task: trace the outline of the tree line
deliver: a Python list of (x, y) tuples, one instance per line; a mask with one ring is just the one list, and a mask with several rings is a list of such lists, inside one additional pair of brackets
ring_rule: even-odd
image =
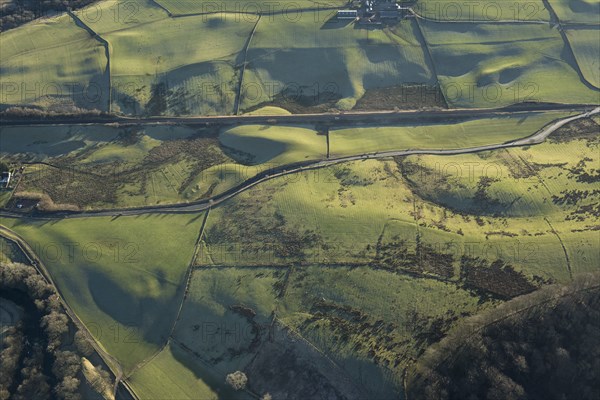
[[(70, 321), (54, 289), (33, 267), (17, 263), (0, 262), (0, 289), (4, 291), (17, 291), (26, 295), (34, 303), (41, 338), (29, 338), (21, 323), (9, 328), (2, 339), (0, 357), (0, 400), (12, 399), (17, 400), (40, 399), (81, 400), (80, 392), (82, 357), (88, 357), (95, 352), (87, 336), (81, 331), (75, 331), (72, 344), (65, 341), (69, 336), (69, 328), (74, 326)], [(91, 383), (95, 390), (102, 389), (111, 381), (108, 372), (98, 369), (102, 378), (99, 382)]]
[(408, 399), (443, 400), (457, 399), (506, 400), (538, 400), (600, 399), (600, 275), (579, 276), (574, 283), (568, 286), (552, 285), (505, 303), (496, 309), (469, 319), (439, 343), (431, 347), (417, 364), (408, 389)]
[(12, 29), (35, 19), (48, 15), (52, 12), (60, 12), (69, 9), (76, 9), (81, 8), (97, 0), (10, 0), (0, 7), (0, 32)]

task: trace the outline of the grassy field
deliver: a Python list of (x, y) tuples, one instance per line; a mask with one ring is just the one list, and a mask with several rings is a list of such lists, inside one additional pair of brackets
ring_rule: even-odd
[(586, 23), (599, 25), (599, 22), (597, 17), (600, 12), (600, 4), (595, 0), (556, 0), (551, 2), (551, 4), (559, 19), (563, 23)]
[[(324, 393), (344, 394), (349, 398), (391, 398), (400, 391), (402, 371), (407, 367), (409, 359), (418, 355), (429, 340), (450, 326), (457, 310), (469, 314), (494, 303), (484, 300), (481, 305), (477, 296), (452, 284), (426, 279), (420, 280), (366, 267), (357, 268), (309, 266), (295, 269), (288, 278), (284, 271), (270, 268), (234, 268), (202, 269), (194, 272), (189, 295), (175, 333), (176, 339), (197, 354), (203, 365), (208, 364), (216, 378), (223, 380), (226, 373), (237, 369), (245, 371), (249, 379), (250, 389), (259, 394), (267, 392), (282, 399), (288, 393), (304, 394), (312, 388)], [(287, 371), (301, 366), (305, 372), (291, 381), (285, 378)], [(432, 291), (441, 296), (431, 296)]]
[(1, 102), (5, 105), (37, 105), (50, 109), (55, 109), (61, 106), (73, 106), (104, 111), (108, 110), (109, 86), (105, 49), (100, 42), (91, 37), (84, 29), (78, 27), (69, 15), (62, 15), (25, 25), (21, 28), (3, 32), (0, 36), (0, 47), (2, 51), (0, 62), (2, 97)]
[(101, 14), (100, 18), (86, 18), (86, 23), (110, 43), (113, 103), (115, 111), (131, 114), (171, 115), (190, 114), (229, 114), (233, 112), (233, 106), (239, 82), (238, 73), (239, 55), (255, 23), (233, 14), (218, 14), (177, 18), (170, 18), (166, 12), (154, 2), (143, 0), (135, 0), (122, 3), (109, 0), (79, 11), (79, 15), (83, 16), (94, 11)]
[(0, 153), (4, 159), (27, 161), (45, 161), (55, 157), (65, 156), (84, 152), (95, 147), (114, 140), (119, 136), (119, 131), (116, 127), (97, 125), (99, 126), (54, 126), (44, 127), (38, 126), (22, 127), (14, 126), (10, 127), (4, 126), (0, 127)]
[(576, 60), (569, 56), (559, 32), (545, 25), (535, 24), (501, 24), (437, 23), (423, 25), (424, 34), (430, 49), (439, 79), (448, 104), (457, 107), (494, 107), (529, 101), (567, 103), (590, 103), (594, 104), (598, 102), (598, 92), (584, 84), (578, 76)]
[(224, 386), (224, 380), (217, 382), (209, 376), (206, 370), (194, 357), (185, 351), (180, 346), (171, 343), (164, 348), (153, 360), (141, 368), (128, 380), (134, 391), (141, 399), (155, 400), (170, 399), (199, 399), (214, 400), (228, 396), (227, 398), (233, 398), (234, 394)]
[[(478, 169), (471, 172), (478, 161), (454, 158), (443, 162), (442, 172), (427, 171), (425, 177), (432, 182), (415, 182), (423, 187), (420, 191), (404, 180), (402, 166), (390, 161), (385, 162), (373, 161), (358, 162), (323, 171), (317, 177), (308, 173), (294, 179), (272, 181), (235, 198), (222, 207), (213, 210), (208, 222), (203, 246), (196, 263), (207, 266), (281, 266), (312, 263), (333, 266), (338, 265), (373, 264), (396, 271), (428, 276), (440, 276), (450, 280), (457, 279), (461, 271), (466, 268), (462, 255), (482, 259), (488, 264), (501, 260), (524, 274), (527, 280), (568, 280), (569, 276), (560, 245), (541, 215), (519, 216), (525, 212), (494, 216), (496, 211), (487, 209), (488, 203), (480, 202), (480, 208), (467, 211), (452, 210), (446, 198), (429, 198), (425, 189), (438, 187), (439, 193), (446, 194), (445, 188), (439, 180), (444, 179), (446, 166), (452, 172), (461, 167), (464, 175), (472, 174), (476, 188), (482, 175), (493, 170), (480, 160)], [(505, 195), (508, 204), (500, 203), (499, 209), (519, 200), (528, 187), (522, 187)], [(453, 195), (466, 204), (473, 204), (478, 189)], [(509, 270), (505, 279), (515, 278)]]
[[(76, 12), (81, 21), (108, 43), (110, 66), (109, 70), (103, 43), (76, 25), (67, 14), (38, 23), (26, 25), (3, 34), (0, 40), (4, 50), (2, 63), (3, 104), (35, 104), (51, 109), (70, 104), (107, 111), (115, 112), (133, 115), (208, 115), (247, 112), (270, 105), (295, 113), (353, 109), (357, 104), (361, 109), (402, 107), (397, 92), (409, 85), (435, 86), (437, 82), (415, 19), (406, 19), (377, 30), (331, 18), (344, 1), (322, 5), (310, 0), (292, 3), (238, 2), (207, 3), (178, 0), (131, 0), (127, 1), (105, 0)], [(415, 10), (438, 21), (420, 20), (443, 92), (449, 106), (490, 107), (526, 101), (567, 102), (597, 102), (598, 94), (580, 81), (575, 67), (578, 61), (586, 79), (598, 85), (594, 29), (570, 33), (577, 61), (568, 56), (558, 31), (545, 25), (526, 22), (549, 20), (542, 2), (487, 2), (467, 6), (445, 1), (430, 0), (417, 2)], [(556, 4), (559, 16), (576, 15), (578, 22), (587, 22), (594, 4), (581, 0), (575, 3)], [(372, 98), (383, 89), (390, 91), (378, 97), (397, 104), (380, 104)], [(415, 104), (445, 106), (444, 101)], [(492, 22), (513, 20), (512, 24), (496, 24)], [(39, 69), (38, 61), (52, 59)], [(33, 43), (31, 37), (43, 38)]]
[[(105, 125), (101, 126), (35, 127), (1, 127), (0, 143), (2, 159), (15, 164), (27, 163), (24, 176), (17, 193), (46, 193), (56, 204), (69, 205), (82, 209), (129, 207), (191, 201), (218, 194), (267, 169), (285, 164), (326, 158), (327, 149), (326, 136), (309, 126), (244, 125), (219, 131), (215, 129), (191, 128), (183, 125), (166, 127), (126, 128)], [(7, 199), (11, 192), (5, 192)]]
[(210, 185), (198, 187), (196, 197), (186, 197), (183, 192), (204, 171), (216, 165), (234, 161), (221, 151), (217, 130), (191, 128), (184, 126), (134, 128), (119, 128), (107, 125), (88, 127), (81, 126), (55, 127), (3, 127), (0, 142), (2, 148), (1, 157), (17, 165), (22, 162), (35, 163), (26, 165), (24, 177), (17, 192), (47, 193), (55, 203), (72, 205), (81, 209), (125, 207), (180, 202), (196, 199), (206, 194)]
[(156, 352), (166, 340), (183, 294), (184, 278), (202, 222), (202, 215), (155, 215), (149, 216), (110, 218), (70, 219), (54, 221), (25, 221), (3, 218), (0, 223), (21, 234), (45, 264), (62, 295), (102, 346), (119, 361), (126, 371)]
[[(577, 138), (568, 133), (559, 144), (552, 142), (530, 147), (456, 156), (410, 156), (393, 160), (353, 162), (272, 180), (236, 197), (211, 212), (197, 264), (209, 266), (281, 266), (293, 264), (321, 263), (327, 265), (380, 262), (390, 256), (382, 246), (402, 244), (399, 248), (417, 257), (424, 252), (422, 245), (434, 260), (450, 253), (444, 270), (428, 270), (430, 265), (422, 259), (418, 267), (401, 264), (400, 270), (439, 275), (455, 280), (468, 265), (462, 255), (484, 259), (491, 263), (501, 259), (533, 282), (548, 280), (564, 281), (569, 279), (569, 266), (560, 244), (560, 233), (570, 231), (583, 239), (592, 237), (596, 232), (598, 213), (594, 204), (597, 193), (594, 189), (598, 159), (593, 133), (597, 126), (589, 120), (579, 128), (592, 133), (591, 137)], [(593, 258), (576, 267), (582, 270), (593, 269)], [(511, 271), (505, 276), (514, 278)], [(594, 248), (592, 243), (585, 252)]]
[[(174, 15), (185, 15), (199, 13), (237, 12), (250, 14), (288, 12), (313, 8), (322, 9), (326, 7), (341, 7), (348, 1), (342, 0), (335, 0), (327, 2), (321, 2), (317, 0), (306, 0), (275, 2), (271, 2), (267, 0), (256, 1), (244, 0), (246, 1), (227, 0), (216, 3), (204, 2), (199, 2), (195, 0), (158, 0), (157, 2), (168, 10)], [(244, 18), (254, 18), (250, 15)]]
[[(295, 162), (322, 159), (326, 157), (326, 135), (320, 135), (314, 130), (309, 127), (250, 125), (245, 125), (229, 129), (221, 133), (219, 138), (222, 145), (227, 149), (233, 150), (232, 157), (242, 164), (257, 164), (268, 163), (276, 165), (281, 165)], [(243, 155), (236, 157), (235, 153)]]
[[(284, 397), (287, 390), (303, 394), (309, 384), (302, 376), (291, 382), (281, 376), (281, 370), (301, 368), (320, 392), (350, 398), (391, 398), (401, 393), (403, 374), (429, 344), (438, 340), (461, 318), (552, 282), (568, 283), (576, 274), (598, 271), (599, 219), (597, 182), (598, 152), (597, 124), (591, 120), (584, 120), (560, 129), (541, 145), (457, 156), (410, 156), (392, 160), (355, 162), (269, 181), (211, 210), (190, 288), (174, 337), (197, 354), (202, 363), (212, 365), (215, 376), (222, 379), (229, 370), (243, 370), (250, 378), (250, 389), (259, 394), (265, 391)], [(323, 385), (324, 381), (341, 383), (334, 387)]]
[(472, 3), (466, 2), (456, 2), (449, 0), (418, 0), (413, 7), (416, 13), (422, 17), (433, 21), (424, 21), (424, 23), (436, 23), (434, 21), (458, 21), (473, 22), (482, 21), (492, 23), (498, 21), (549, 21), (550, 15), (546, 9), (542, 0), (536, 0), (532, 1), (520, 0), (515, 1), (509, 0), (486, 0), (479, 2)]
[[(142, 24), (120, 31), (110, 32), (103, 35), (112, 45), (114, 62), (112, 69), (116, 100), (124, 112), (173, 115), (186, 114), (231, 114), (239, 81), (237, 67), (240, 52), (253, 26), (252, 23), (223, 18), (217, 15), (205, 17), (186, 17), (179, 19), (163, 19), (147, 24)], [(134, 102), (134, 110), (130, 108)]]
[(433, 83), (433, 78), (422, 47), (416, 35), (414, 22), (408, 20), (381, 30), (362, 29), (357, 25), (329, 19), (332, 15), (322, 12), (303, 12), (294, 22), (284, 15), (276, 15), (262, 18), (250, 43), (246, 60), (248, 64), (243, 78), (241, 110), (249, 109), (260, 104), (267, 103), (289, 108), (293, 106), (351, 109), (367, 89), (411, 83)]
[(565, 31), (576, 58), (579, 66), (585, 79), (597, 88), (600, 88), (600, 60), (600, 26), (595, 29), (571, 29)]
[(420, 149), (450, 149), (502, 143), (531, 135), (553, 120), (564, 117), (565, 113), (533, 113), (525, 116), (489, 118), (469, 120), (465, 122), (445, 123), (426, 125), (421, 124), (409, 125), (343, 128), (330, 130), (330, 155), (334, 157), (358, 154), (359, 149), (363, 153), (371, 153), (395, 150)]

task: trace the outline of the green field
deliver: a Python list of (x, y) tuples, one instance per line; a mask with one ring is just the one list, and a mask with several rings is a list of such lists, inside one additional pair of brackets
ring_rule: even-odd
[(67, 128), (58, 126), (42, 127), (10, 127), (4, 126), (0, 127), (0, 151), (2, 156), (7, 159), (34, 161), (45, 161), (55, 157), (65, 156), (73, 152), (82, 152), (111, 141), (117, 138), (119, 131), (115, 127), (105, 126), (80, 127), (72, 126)]
[(526, 1), (528, 0), (487, 0), (475, 2), (458, 2), (450, 0), (418, 0), (413, 7), (414, 11), (424, 19), (423, 23), (430, 24), (436, 21), (445, 21), (486, 22), (493, 23), (499, 21), (517, 21), (521, 22), (534, 21), (549, 21), (550, 15), (546, 9), (542, 0)]
[[(188, 399), (199, 398), (209, 400), (215, 400), (224, 395), (232, 396), (231, 390), (227, 389), (222, 382), (216, 382), (208, 376), (206, 370), (191, 355), (175, 344), (168, 344), (155, 358), (134, 373), (132, 377), (128, 380), (134, 391), (139, 398), (152, 400), (173, 399)], [(209, 385), (205, 382), (210, 382), (213, 386)]]
[[(348, 163), (274, 179), (237, 196), (211, 211), (197, 264), (208, 266), (280, 266), (316, 262), (327, 265), (368, 263), (378, 259), (382, 240), (392, 243), (403, 241), (407, 252), (419, 252), (417, 243), (430, 243), (433, 258), (451, 251), (450, 270), (432, 272), (455, 279), (461, 266), (461, 255), (468, 251), (470, 244), (477, 244), (476, 256), (492, 262), (502, 259), (527, 276), (559, 281), (569, 279), (568, 266), (557, 234), (572, 232), (574, 240), (594, 237), (598, 217), (594, 204), (597, 194), (593, 189), (595, 172), (598, 161), (597, 146), (592, 138), (552, 142), (536, 146), (454, 156), (411, 156), (382, 161), (372, 160)], [(596, 256), (572, 267), (591, 271)], [(593, 251), (593, 240), (583, 252)], [(598, 126), (588, 125), (586, 129), (593, 131)]]
[[(302, 161), (308, 161), (326, 158), (326, 137), (307, 127), (250, 125), (246, 125), (229, 129), (220, 134), (220, 143), (226, 148), (243, 155), (236, 160), (241, 163), (257, 164), (268, 163), (275, 165), (282, 165)], [(243, 157), (244, 153), (248, 156)]]
[[(247, 2), (229, 1), (212, 3), (177, 0), (105, 0), (76, 11), (77, 18), (99, 36), (96, 40), (66, 14), (1, 34), (3, 104), (33, 104), (51, 110), (70, 105), (132, 115), (218, 115), (252, 111), (266, 105), (275, 106), (294, 113), (352, 109), (365, 94), (385, 88), (394, 93), (407, 85), (425, 85), (433, 88), (439, 80), (448, 105), (456, 107), (492, 107), (527, 101), (589, 103), (598, 102), (598, 92), (579, 81), (577, 62), (586, 80), (598, 88), (596, 33), (593, 25), (583, 30), (567, 27), (577, 61), (569, 56), (558, 30), (540, 22), (550, 19), (542, 2), (509, 1), (468, 4), (434, 0), (420, 1), (413, 7), (427, 19), (407, 19), (375, 29), (334, 19), (335, 8), (344, 6), (344, 1), (322, 4), (309, 0), (291, 3)], [(554, 5), (561, 21), (590, 23), (596, 4), (580, 0), (567, 4), (562, 1)], [(361, 107), (393, 109), (397, 105), (365, 101)], [(108, 43), (109, 64), (104, 43)], [(420, 30), (424, 32), (426, 43), (422, 41)], [(41, 67), (38, 62), (51, 59)]]
[[(493, 303), (479, 304), (476, 296), (451, 284), (425, 279), (419, 280), (365, 267), (356, 268), (309, 266), (293, 270), (286, 281), (286, 272), (267, 268), (235, 268), (201, 269), (194, 272), (189, 295), (175, 333), (175, 338), (198, 355), (200, 365), (207, 365), (218, 380), (224, 380), (225, 374), (236, 369), (247, 371), (251, 390), (259, 394), (270, 392), (274, 397), (288, 393), (305, 394), (313, 388), (323, 392), (342, 393), (351, 399), (370, 397), (387, 398), (397, 392), (401, 383), (399, 379), (408, 359), (417, 355), (424, 344), (421, 335), (434, 334), (436, 324), (448, 325), (458, 309), (470, 314)], [(301, 366), (306, 374), (292, 381), (285, 379), (286, 371)], [(275, 331), (268, 330), (275, 314)], [(245, 316), (242, 310), (255, 313), (252, 317)], [(388, 321), (382, 330), (377, 328), (382, 321)], [(438, 297), (428, 295), (434, 291), (442, 294)], [(264, 372), (269, 369), (271, 373), (267, 379)]]
[(569, 56), (559, 32), (545, 25), (535, 24), (504, 24), (438, 23), (423, 25), (424, 34), (431, 53), (444, 94), (449, 105), (456, 107), (495, 107), (528, 101), (564, 103), (589, 103), (594, 104), (598, 102), (598, 91), (585, 85), (578, 76), (576, 60)]
[(275, 167), (288, 164), (325, 159), (327, 152), (326, 136), (320, 134), (309, 126), (280, 126), (258, 125), (245, 125), (223, 130), (219, 135), (219, 142), (222, 149), (234, 162), (223, 163), (204, 170), (192, 180), (183, 193), (185, 198), (198, 198), (199, 193), (208, 189), (213, 196), (239, 185), (258, 174)]
[(61, 15), (5, 32), (0, 35), (0, 46), (2, 50), (0, 62), (0, 85), (2, 89), (2, 105), (38, 105), (51, 110), (74, 106), (89, 109), (108, 111), (109, 87), (109, 80), (104, 46), (83, 29), (78, 27), (69, 15)]
[(600, 3), (596, 0), (555, 0), (551, 2), (552, 7), (555, 11), (561, 23), (583, 23), (599, 25), (598, 15), (600, 12)]
[(190, 262), (202, 221), (202, 215), (156, 215), (151, 216), (79, 218), (53, 221), (21, 220), (2, 218), (0, 222), (22, 236), (46, 265), (61, 294), (105, 350), (117, 359), (127, 373), (138, 363), (155, 353), (165, 342), (182, 298), (186, 270)]
[[(80, 209), (121, 208), (192, 201), (217, 195), (266, 170), (283, 165), (327, 159), (327, 137), (313, 126), (245, 125), (220, 130), (187, 127), (182, 125), (169, 127), (121, 128), (109, 125), (88, 127), (72, 125), (65, 127), (3, 127), (0, 135), (1, 155), (16, 165), (27, 161), (25, 175), (16, 193), (46, 193), (59, 208), (69, 205)], [(393, 150), (469, 147), (486, 144), (500, 143), (531, 135), (549, 122), (567, 114), (561, 113), (535, 113), (516, 117), (486, 118), (448, 124), (383, 126), (331, 129), (329, 135), (330, 157), (347, 156)]]
[(457, 123), (424, 124), (389, 126), (359, 127), (336, 129), (330, 130), (330, 155), (334, 157), (354, 155), (360, 150), (363, 154), (397, 150), (420, 149), (451, 149), (503, 143), (525, 137), (534, 133), (550, 122), (566, 115), (562, 113), (527, 114), (516, 117), (505, 117), (476, 119)]
[(380, 30), (361, 29), (359, 26), (329, 19), (330, 15), (320, 12), (303, 12), (296, 21), (290, 21), (286, 15), (277, 15), (261, 18), (250, 44), (246, 60), (248, 64), (243, 78), (241, 108), (246, 109), (265, 103), (272, 102), (285, 108), (285, 104), (295, 103), (307, 106), (326, 105), (331, 108), (351, 109), (367, 89), (413, 83), (434, 83), (430, 67), (426, 61), (422, 45), (417, 38), (413, 21), (404, 21), (391, 27)]
[(600, 60), (600, 27), (593, 29), (571, 29), (565, 31), (576, 58), (579, 66), (585, 79), (597, 88), (600, 88)]
[[(305, 393), (307, 380), (285, 380), (277, 371), (301, 368), (320, 392), (350, 398), (392, 398), (402, 391), (402, 375), (429, 344), (441, 338), (459, 319), (552, 282), (568, 283), (577, 274), (598, 271), (599, 223), (597, 183), (598, 150), (597, 125), (588, 119), (558, 130), (545, 144), (456, 156), (413, 156), (354, 162), (268, 181), (211, 210), (188, 295), (174, 338), (196, 353), (200, 363), (212, 365), (215, 377), (222, 379), (228, 371), (243, 370), (249, 377), (250, 389), (259, 394)], [(333, 388), (322, 382), (338, 382)]]
[[(247, 0), (238, 1), (236, 0), (228, 0), (217, 2), (205, 2), (193, 0), (157, 0), (158, 3), (167, 9), (174, 15), (187, 15), (197, 13), (215, 13), (234, 12), (250, 14), (289, 12), (312, 8), (331, 8), (343, 6), (348, 1), (342, 0), (337, 0), (326, 2), (321, 2), (317, 0), (305, 0), (274, 2), (266, 0), (255, 1)], [(250, 19), (256, 17), (249, 15), (246, 17), (241, 17)], [(295, 15), (291, 15), (290, 18), (295, 18)]]
[(193, 198), (183, 196), (184, 190), (206, 170), (216, 165), (234, 161), (223, 153), (215, 130), (191, 128), (184, 126), (134, 128), (120, 128), (108, 125), (91, 127), (74, 125), (65, 127), (3, 127), (0, 136), (1, 156), (16, 165), (23, 162), (34, 163), (26, 165), (24, 178), (19, 186), (18, 192), (47, 193), (56, 204), (71, 204), (80, 209), (127, 207), (189, 201), (206, 195), (209, 185)]
[[(166, 12), (154, 2), (143, 0), (123, 2), (108, 0), (79, 11), (78, 15), (96, 32), (110, 44), (111, 57), (112, 98), (114, 111), (130, 114), (172, 115), (191, 114), (232, 114), (237, 89), (239, 85), (238, 71), (239, 55), (254, 25), (252, 21), (236, 18), (235, 14), (218, 14), (177, 18), (170, 18)], [(93, 12), (100, 14), (99, 18), (83, 18)]]

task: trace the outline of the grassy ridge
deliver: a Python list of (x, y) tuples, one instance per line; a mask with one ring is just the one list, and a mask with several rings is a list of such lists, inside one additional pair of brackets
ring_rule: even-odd
[[(288, 265), (294, 262), (306, 263), (317, 262), (332, 265), (339, 263), (367, 263), (378, 259), (382, 240), (392, 243), (404, 240), (410, 251), (415, 251), (416, 242), (422, 241), (436, 247), (436, 253), (451, 253), (453, 270), (444, 273), (456, 278), (471, 243), (478, 246), (476, 256), (492, 262), (501, 259), (531, 278), (565, 281), (569, 279), (569, 269), (590, 270), (595, 259), (582, 257), (581, 264), (568, 263), (560, 242), (562, 232), (580, 241), (592, 238), (598, 216), (594, 202), (597, 195), (593, 188), (598, 144), (592, 139), (576, 139), (565, 142), (552, 141), (538, 146), (455, 156), (411, 156), (394, 160), (353, 162), (273, 180), (242, 194), (213, 210), (207, 226), (203, 250), (198, 262), (202, 265)], [(590, 242), (583, 252), (592, 251), (594, 245)], [(398, 233), (388, 236), (389, 229), (395, 229)], [(596, 129), (592, 125), (580, 129)]]
[(326, 157), (326, 137), (307, 127), (251, 125), (248, 125), (229, 129), (221, 133), (219, 137), (221, 144), (239, 154), (247, 153), (249, 159), (239, 156), (237, 161), (244, 164), (248, 163), (252, 165), (266, 163), (281, 165), (306, 160), (322, 159)]

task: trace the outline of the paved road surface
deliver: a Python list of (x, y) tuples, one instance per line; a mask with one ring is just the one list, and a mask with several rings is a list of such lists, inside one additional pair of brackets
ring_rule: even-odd
[(28, 215), (5, 211), (0, 211), (0, 217), (22, 217), (42, 219), (80, 218), (84, 217), (137, 215), (153, 213), (195, 213), (209, 209), (265, 181), (287, 175), (327, 167), (335, 164), (360, 160), (386, 158), (397, 156), (403, 156), (419, 154), (436, 155), (457, 155), (513, 147), (532, 145), (542, 143), (550, 134), (566, 124), (575, 120), (588, 117), (600, 113), (600, 106), (590, 111), (556, 121), (528, 137), (500, 144), (453, 149), (427, 150), (406, 150), (390, 151), (343, 157), (333, 158), (325, 160), (299, 163), (282, 166), (263, 172), (243, 182), (238, 186), (211, 198), (188, 203), (154, 206), (147, 206), (134, 208), (76, 212), (62, 212)]

